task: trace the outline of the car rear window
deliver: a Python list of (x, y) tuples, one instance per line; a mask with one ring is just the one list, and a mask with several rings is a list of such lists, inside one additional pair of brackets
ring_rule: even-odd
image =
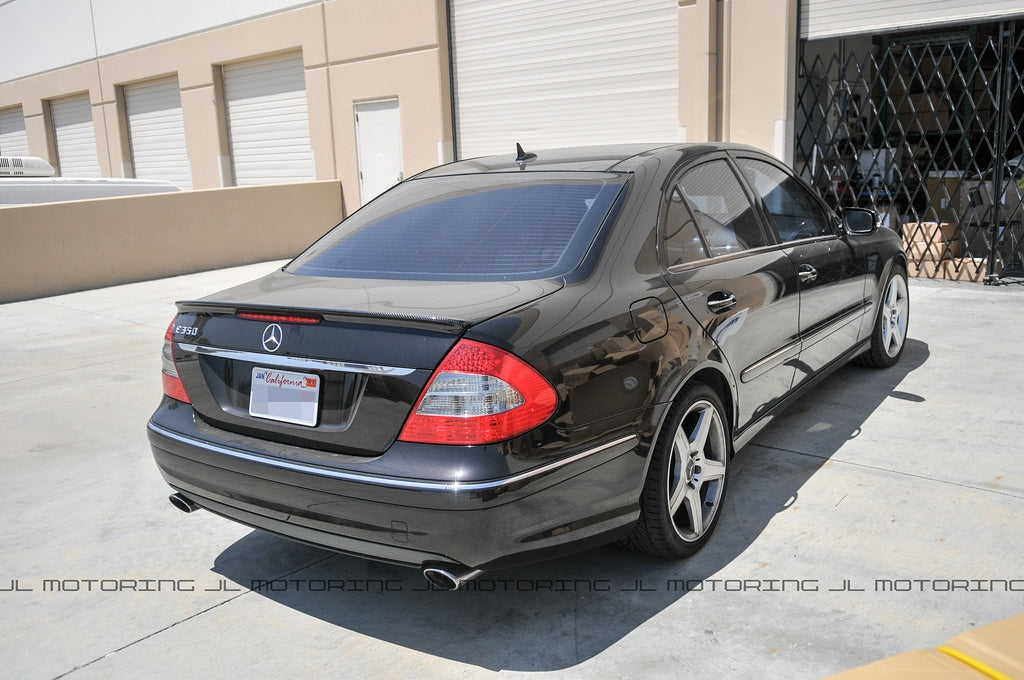
[(548, 178), (538, 173), (510, 175), (476, 175), (415, 179), (396, 187), (351, 216), (294, 261), (286, 270), (299, 275), (437, 280), (507, 280), (554, 277), (577, 268), (612, 207), (625, 181), (619, 176), (601, 174), (600, 179)]

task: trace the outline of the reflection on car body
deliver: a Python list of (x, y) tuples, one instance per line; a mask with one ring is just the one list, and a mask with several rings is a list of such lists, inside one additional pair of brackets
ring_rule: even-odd
[[(154, 456), (181, 509), (203, 508), (263, 530), (339, 551), (418, 568), (438, 587), (451, 588), (483, 571), (534, 561), (614, 540), (655, 555), (684, 558), (702, 548), (718, 525), (732, 457), (778, 411), (821, 378), (853, 358), (884, 368), (902, 356), (909, 311), (904, 257), (897, 237), (864, 211), (853, 209), (841, 220), (789, 169), (760, 151), (738, 145), (698, 144), (659, 147), (596, 147), (491, 157), (441, 166), (405, 181), (352, 215), (282, 270), (201, 300), (181, 302), (166, 335), (163, 359), (164, 398), (148, 425)], [(263, 343), (267, 328), (275, 328), (275, 348)]]

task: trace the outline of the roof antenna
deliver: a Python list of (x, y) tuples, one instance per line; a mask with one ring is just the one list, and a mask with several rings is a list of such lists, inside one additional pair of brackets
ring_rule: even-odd
[(516, 151), (517, 153), (515, 161), (519, 166), (521, 170), (524, 170), (527, 163), (537, 158), (537, 154), (530, 152), (526, 152), (518, 142), (516, 144)]

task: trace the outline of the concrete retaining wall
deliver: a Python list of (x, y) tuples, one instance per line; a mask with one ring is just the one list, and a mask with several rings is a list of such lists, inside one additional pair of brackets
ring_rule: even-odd
[(345, 209), (339, 180), (304, 183), (217, 189), (0, 208), (0, 302), (7, 302), (294, 256), (341, 220)]

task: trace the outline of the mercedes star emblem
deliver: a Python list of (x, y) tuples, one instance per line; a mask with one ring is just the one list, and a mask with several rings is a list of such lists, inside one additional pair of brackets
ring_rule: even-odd
[(280, 325), (275, 323), (267, 326), (263, 333), (262, 340), (262, 344), (265, 350), (269, 352), (274, 352), (281, 347), (283, 336), (283, 331)]

